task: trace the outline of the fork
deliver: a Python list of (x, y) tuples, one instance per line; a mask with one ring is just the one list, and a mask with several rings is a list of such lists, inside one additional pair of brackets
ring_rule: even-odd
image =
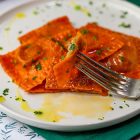
[(86, 55), (80, 52), (77, 55), (78, 59), (79, 57), (80, 62), (79, 62), (75, 65), (77, 69), (84, 73), (86, 75), (91, 79), (106, 89), (114, 93), (123, 97), (134, 99), (138, 99), (140, 96), (140, 80), (136, 79), (129, 78), (114, 71), (100, 64), (92, 59)]

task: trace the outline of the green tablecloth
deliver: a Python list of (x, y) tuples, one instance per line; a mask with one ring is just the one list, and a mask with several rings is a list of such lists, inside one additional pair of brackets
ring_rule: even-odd
[(134, 117), (134, 118), (124, 122), (107, 128), (95, 130), (84, 132), (57, 132), (45, 130), (40, 129), (32, 127), (31, 128), (36, 132), (48, 140), (129, 140), (140, 133), (140, 115), (136, 117)]
[[(140, 134), (140, 115), (139, 115), (135, 117), (134, 118), (119, 124), (107, 128), (96, 130), (85, 132), (74, 132), (70, 133), (62, 132), (57, 132), (46, 130), (44, 130), (32, 127), (31, 128), (36, 132), (42, 136), (47, 140), (128, 140), (139, 134)], [(133, 3), (139, 6), (140, 6), (140, 0), (128, 0), (128, 1)]]

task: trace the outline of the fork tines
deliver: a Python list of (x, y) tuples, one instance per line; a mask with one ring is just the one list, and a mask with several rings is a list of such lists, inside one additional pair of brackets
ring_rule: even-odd
[(86, 55), (82, 53), (78, 53), (80, 54), (77, 54), (77, 58), (78, 57), (80, 61), (76, 64), (76, 68), (78, 69), (86, 75), (91, 79), (93, 80), (108, 90), (115, 92), (118, 91), (116, 90), (122, 91), (122, 92), (127, 90), (129, 78), (126, 77), (113, 71), (97, 62), (90, 58)]

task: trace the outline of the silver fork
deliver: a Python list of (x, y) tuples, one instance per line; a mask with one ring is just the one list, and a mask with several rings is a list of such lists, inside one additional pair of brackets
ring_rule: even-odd
[(136, 79), (129, 78), (120, 74), (116, 73), (118, 72), (113, 71), (106, 67), (102, 65), (90, 58), (86, 55), (82, 53), (77, 54), (77, 56), (79, 59), (81, 61), (76, 64), (76, 68), (78, 69), (86, 75), (91, 79), (99, 84), (106, 89), (110, 91), (123, 97), (131, 98), (134, 99), (138, 99), (140, 96), (140, 80)]

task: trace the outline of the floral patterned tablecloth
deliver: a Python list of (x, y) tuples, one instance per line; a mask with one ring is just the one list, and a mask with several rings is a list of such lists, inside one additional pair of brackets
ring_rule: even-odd
[(16, 120), (9, 118), (5, 113), (1, 112), (0, 113), (0, 140), (44, 140), (44, 138), (40, 136), (28, 127), (28, 126), (16, 121)]

